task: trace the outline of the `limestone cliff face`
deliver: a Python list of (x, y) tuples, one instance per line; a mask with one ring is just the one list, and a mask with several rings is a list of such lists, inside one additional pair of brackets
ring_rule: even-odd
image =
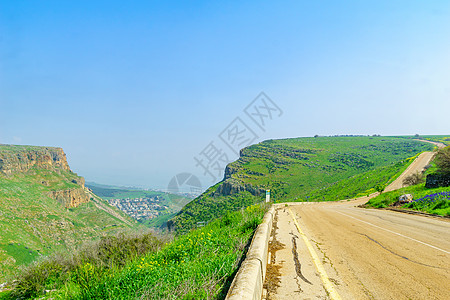
[[(241, 180), (232, 176), (233, 174), (238, 173), (240, 166), (236, 163), (231, 163), (226, 166), (224, 174), (224, 178), (221, 183), (213, 194), (213, 196), (226, 196), (240, 193), (241, 192), (246, 191), (250, 193), (255, 196), (259, 196), (265, 194), (265, 189), (255, 186), (249, 183), (245, 183)], [(245, 160), (244, 155), (241, 149), (240, 158)]]
[(253, 186), (252, 184), (247, 183), (243, 183), (240, 181), (236, 179), (232, 178), (229, 178), (225, 180), (217, 187), (217, 189), (213, 194), (213, 196), (226, 196), (240, 193), (241, 192), (246, 191), (250, 193), (255, 196), (259, 196), (264, 194), (265, 193), (265, 189)]
[(81, 204), (89, 202), (89, 197), (87, 193), (85, 192), (84, 188), (80, 187), (80, 188), (69, 189), (65, 190), (52, 191), (48, 192), (48, 195), (64, 205), (66, 208), (77, 207)]
[[(85, 183), (84, 178), (78, 176), (70, 170), (65, 153), (62, 148), (12, 145), (4, 145), (0, 144), (0, 176), (14, 176), (15, 174), (26, 173), (44, 186), (48, 187), (47, 195), (61, 203), (66, 207), (76, 207), (89, 201), (89, 197), (85, 190)], [(45, 179), (39, 178), (33, 170), (47, 170), (57, 175), (51, 183)], [(72, 188), (66, 189), (56, 189), (51, 185), (58, 186), (62, 183)]]
[(16, 146), (12, 145), (1, 145), (0, 150), (0, 170), (3, 174), (10, 175), (15, 173), (26, 172), (34, 166), (43, 169), (54, 169), (52, 168), (62, 169), (68, 171), (70, 170), (65, 154), (62, 148), (46, 147)]

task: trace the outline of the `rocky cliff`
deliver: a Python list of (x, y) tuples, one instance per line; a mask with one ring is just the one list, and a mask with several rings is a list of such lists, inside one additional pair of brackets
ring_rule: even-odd
[(84, 185), (84, 179), (70, 170), (64, 151), (60, 148), (4, 145), (0, 145), (0, 283), (15, 278), (17, 272), (20, 267), (30, 263), (39, 257), (62, 251), (73, 251), (83, 243), (94, 240), (106, 235), (134, 228), (137, 224), (126, 215), (89, 191)]
[(371, 193), (378, 184), (387, 182), (400, 171), (406, 160), (420, 152), (433, 150), (432, 144), (396, 137), (345, 137), (336, 137), (298, 138), (277, 140), (269, 140), (241, 149), (239, 159), (226, 166), (224, 178), (188, 204), (168, 222), (169, 228), (181, 231), (197, 227), (197, 222), (206, 222), (223, 215), (228, 211), (236, 210), (265, 200), (265, 190), (270, 190), (272, 201), (316, 201), (348, 199), (361, 194)]
[(48, 192), (48, 195), (52, 198), (63, 204), (66, 208), (77, 207), (81, 204), (89, 202), (89, 197), (88, 195), (83, 188), (75, 188), (73, 189), (68, 189), (64, 190), (52, 191)]
[[(44, 186), (48, 187), (50, 191), (46, 192), (47, 195), (61, 203), (66, 207), (76, 207), (89, 201), (89, 197), (85, 191), (84, 178), (78, 176), (70, 170), (65, 153), (62, 148), (13, 145), (8, 145), (0, 144), (0, 174), (7, 176), (12, 176), (16, 174), (26, 174), (35, 179)], [(64, 176), (51, 180), (52, 176), (49, 172), (64, 173)], [(41, 174), (43, 170), (48, 171), (45, 176)]]
[(65, 154), (62, 148), (50, 147), (19, 146), (13, 145), (0, 145), (0, 172), (1, 172), (7, 175), (13, 174), (17, 172), (25, 172), (36, 166), (37, 168), (48, 169), (60, 169), (68, 171), (70, 170)]

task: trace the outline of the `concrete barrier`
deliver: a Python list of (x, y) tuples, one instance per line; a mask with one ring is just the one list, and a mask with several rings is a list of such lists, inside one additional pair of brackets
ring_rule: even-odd
[(261, 224), (257, 227), (245, 259), (238, 271), (232, 283), (225, 299), (232, 300), (247, 300), (251, 299), (256, 300), (261, 300), (263, 288), (263, 285), (266, 273), (268, 256), (268, 246), (272, 228), (275, 211), (273, 205), (265, 215)]

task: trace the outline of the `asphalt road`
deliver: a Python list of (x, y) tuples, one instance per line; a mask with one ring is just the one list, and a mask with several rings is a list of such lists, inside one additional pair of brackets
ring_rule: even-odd
[[(335, 202), (291, 203), (278, 206), (269, 248), (270, 256), (266, 280), (266, 299), (450, 299), (450, 224), (448, 220), (383, 210), (365, 209), (356, 207), (368, 201), (368, 196), (356, 200)], [(433, 153), (423, 153), (404, 174), (405, 176), (420, 170), (428, 163)], [(398, 188), (402, 177), (386, 189), (389, 190)]]

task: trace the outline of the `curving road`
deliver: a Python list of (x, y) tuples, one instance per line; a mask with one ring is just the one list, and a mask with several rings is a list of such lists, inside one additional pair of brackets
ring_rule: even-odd
[[(350, 201), (282, 204), (277, 207), (269, 250), (269, 262), (265, 285), (266, 291), (264, 298), (269, 299), (450, 299), (450, 222), (446, 219), (404, 214), (385, 210), (365, 209), (356, 207), (377, 194)], [(418, 157), (398, 180), (392, 183), (386, 190), (393, 190), (400, 187), (403, 177), (423, 169), (433, 156), (433, 152), (425, 152)]]

